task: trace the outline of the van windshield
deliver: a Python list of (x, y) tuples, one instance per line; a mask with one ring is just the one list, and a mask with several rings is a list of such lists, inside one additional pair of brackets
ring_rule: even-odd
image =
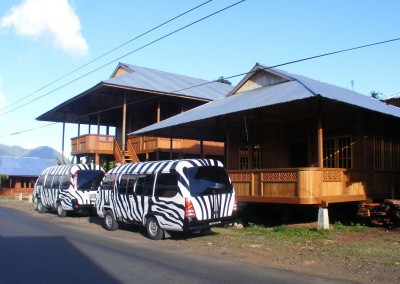
[(229, 178), (224, 168), (220, 167), (206, 166), (204, 167), (197, 167), (187, 168), (187, 173), (189, 178), (189, 182), (190, 192), (192, 196), (199, 196), (216, 194), (231, 193), (232, 191), (232, 187), (229, 181)]
[(104, 176), (103, 171), (99, 170), (82, 170), (77, 172), (77, 189), (80, 190), (97, 190)]

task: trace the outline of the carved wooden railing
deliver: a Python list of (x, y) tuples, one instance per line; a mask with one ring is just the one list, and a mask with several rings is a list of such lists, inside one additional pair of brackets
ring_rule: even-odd
[(366, 192), (367, 180), (364, 172), (343, 169), (323, 168), (289, 168), (287, 169), (269, 169), (247, 170), (232, 170), (228, 171), (238, 197), (238, 201), (304, 204), (319, 204), (322, 202), (337, 202), (358, 201), (365, 200), (366, 196)]

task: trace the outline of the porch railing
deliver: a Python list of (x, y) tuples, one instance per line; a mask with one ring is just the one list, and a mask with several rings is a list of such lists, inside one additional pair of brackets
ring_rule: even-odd
[(367, 181), (365, 172), (359, 171), (353, 171), (345, 169), (327, 168), (292, 168), (288, 169), (231, 170), (228, 172), (230, 176), (238, 197), (238, 201), (301, 204), (320, 204), (326, 202), (330, 203), (350, 201), (361, 201), (366, 199), (366, 189)]

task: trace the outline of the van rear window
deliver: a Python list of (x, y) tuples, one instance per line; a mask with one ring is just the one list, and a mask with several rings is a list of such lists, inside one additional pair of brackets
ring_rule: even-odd
[(103, 171), (97, 170), (82, 170), (77, 172), (77, 189), (80, 190), (97, 190), (104, 176)]
[(229, 178), (224, 168), (220, 167), (204, 166), (206, 167), (197, 167), (187, 168), (187, 172), (189, 179), (189, 184), (191, 195), (193, 196), (210, 195), (215, 194), (232, 193), (232, 187), (229, 181)]

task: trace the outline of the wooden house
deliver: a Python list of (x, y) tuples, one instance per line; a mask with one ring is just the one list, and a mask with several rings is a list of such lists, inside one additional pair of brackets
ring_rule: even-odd
[(400, 108), (385, 103), (349, 90), (283, 71), (256, 64), (244, 78), (222, 99), (208, 103), (160, 122), (131, 133), (128, 135), (153, 135), (189, 139), (218, 141), (225, 144), (224, 161), (236, 190), (238, 201), (247, 202), (318, 205), (323, 207), (331, 203), (363, 201), (367, 200), (400, 197)]
[[(213, 82), (143, 67), (120, 63), (109, 79), (102, 81), (93, 87), (38, 117), (36, 120), (78, 124), (78, 132), (76, 137), (71, 138), (71, 155), (80, 159), (84, 157), (91, 159), (97, 164), (104, 161), (114, 161), (120, 163), (132, 161), (140, 161), (202, 156), (223, 157), (223, 144), (218, 142), (181, 139), (164, 138), (151, 136), (132, 136), (126, 139), (126, 134), (219, 98), (224, 97), (233, 87), (224, 83)], [(81, 133), (81, 125), (95, 126), (95, 133)], [(101, 133), (101, 128), (105, 128), (105, 133)], [(114, 130), (112, 134), (109, 129)]]
[(0, 195), (7, 196), (11, 196), (22, 193), (23, 194), (32, 194), (35, 182), (38, 177), (42, 171), (46, 168), (54, 165), (54, 163), (49, 162), (45, 160), (39, 158), (29, 157), (20, 157), (0, 156), (0, 174), (1, 178), (0, 185)]

